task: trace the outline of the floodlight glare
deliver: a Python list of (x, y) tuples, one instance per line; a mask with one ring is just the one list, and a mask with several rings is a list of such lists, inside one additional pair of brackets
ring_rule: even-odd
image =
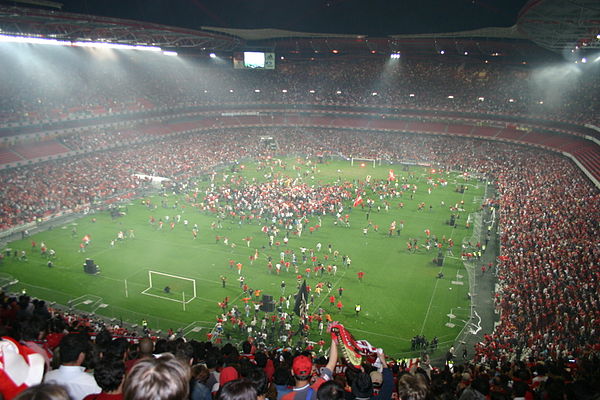
[(444, 49), (443, 51), (442, 49), (440, 52), (441, 55), (444, 55), (445, 53)]
[(54, 39), (48, 39), (41, 37), (11, 36), (13, 35), (0, 35), (0, 42), (22, 43), (33, 44), (59, 45), (65, 45), (67, 46), (72, 44), (68, 41), (61, 41)]
[(287, 89), (283, 89), (282, 92), (282, 93), (286, 93), (289, 91)]
[(214, 59), (215, 57), (216, 59), (216, 54), (215, 53), (211, 53), (210, 52), (209, 57)]
[(177, 56), (178, 54), (177, 52), (173, 51), (163, 51), (163, 54), (169, 56)]
[(399, 59), (401, 55), (400, 54), (400, 53), (395, 52), (397, 53), (392, 53), (390, 56), (391, 59)]
[(582, 64), (583, 63), (587, 63), (587, 57), (586, 59), (585, 57), (581, 59)]

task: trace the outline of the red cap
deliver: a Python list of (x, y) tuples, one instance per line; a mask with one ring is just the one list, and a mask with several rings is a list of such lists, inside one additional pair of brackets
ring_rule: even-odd
[(294, 374), (300, 376), (305, 376), (309, 375), (312, 371), (312, 362), (310, 358), (306, 356), (301, 355), (296, 357), (293, 362), (292, 369)]

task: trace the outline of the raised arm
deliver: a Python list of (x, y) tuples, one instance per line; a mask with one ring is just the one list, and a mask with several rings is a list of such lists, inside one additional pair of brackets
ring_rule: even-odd
[(329, 359), (326, 368), (333, 372), (335, 369), (336, 364), (337, 366), (338, 356), (338, 349), (336, 340), (333, 337), (332, 339), (329, 352)]

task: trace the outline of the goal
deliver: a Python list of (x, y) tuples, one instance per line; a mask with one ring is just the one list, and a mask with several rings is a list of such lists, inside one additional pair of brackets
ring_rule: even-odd
[(149, 270), (148, 273), (148, 277), (149, 287), (142, 291), (142, 294), (163, 299), (185, 304), (189, 303), (196, 298), (196, 283), (195, 279)]
[(357, 165), (361, 166), (361, 164), (368, 165), (372, 165), (373, 169), (374, 168), (378, 165), (382, 166), (381, 165), (381, 159), (376, 159), (357, 157), (352, 157), (350, 158), (351, 164), (351, 166)]

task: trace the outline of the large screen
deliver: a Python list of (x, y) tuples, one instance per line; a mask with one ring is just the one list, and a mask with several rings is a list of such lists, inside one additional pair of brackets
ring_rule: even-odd
[(234, 68), (239, 69), (275, 69), (275, 53), (270, 52), (250, 51), (234, 53), (233, 60)]

